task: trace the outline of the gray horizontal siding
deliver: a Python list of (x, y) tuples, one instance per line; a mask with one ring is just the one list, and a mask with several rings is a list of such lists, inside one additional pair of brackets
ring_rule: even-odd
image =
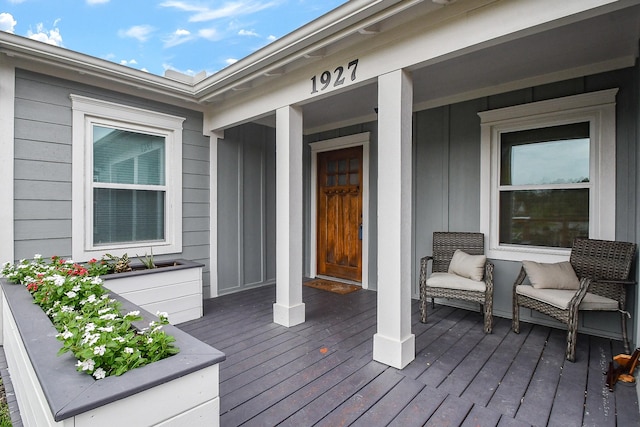
[[(209, 286), (209, 139), (202, 135), (202, 113), (155, 102), (107, 90), (22, 70), (16, 70), (15, 128), (15, 255), (16, 259), (31, 258), (34, 254), (70, 256), (72, 238), (82, 238), (71, 235), (72, 165), (72, 117), (70, 93), (179, 116), (187, 118), (183, 124), (183, 197), (185, 201), (183, 208), (183, 252), (174, 256), (197, 260), (205, 265), (205, 287)], [(159, 261), (169, 256), (158, 256)]]

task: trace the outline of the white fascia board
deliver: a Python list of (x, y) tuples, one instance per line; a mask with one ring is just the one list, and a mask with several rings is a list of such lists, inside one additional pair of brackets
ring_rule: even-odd
[(264, 84), (217, 104), (205, 113), (205, 131), (220, 129), (252, 120), (287, 105), (305, 104), (320, 96), (326, 96), (336, 89), (331, 88), (319, 93), (311, 94), (310, 79), (324, 70), (332, 70), (352, 59), (359, 58), (357, 80), (343, 85), (337, 90), (343, 90), (355, 84), (364, 84), (374, 81), (379, 76), (400, 69), (408, 68), (462, 54), (583, 19), (588, 16), (609, 12), (639, 1), (587, 0), (564, 1), (561, 6), (555, 0), (519, 1), (508, 2), (479, 0), (472, 2), (457, 2), (432, 14), (378, 35), (335, 55), (275, 78), (269, 85)]
[(352, 0), (296, 30), (278, 39), (252, 54), (240, 60), (207, 78), (195, 86), (201, 98), (210, 98), (223, 87), (237, 84), (238, 80), (250, 74), (261, 75), (275, 67), (280, 67), (285, 64), (276, 62), (284, 58), (301, 58), (309, 47), (313, 46), (312, 50), (319, 49), (315, 44), (381, 11), (399, 3), (419, 3), (424, 0)]
[(150, 93), (166, 99), (178, 99), (182, 102), (195, 105), (194, 89), (193, 85), (138, 70), (88, 55), (11, 34), (4, 32), (0, 32), (0, 53), (5, 54), (18, 67), (76, 81), (88, 80), (92, 85), (98, 85), (102, 82), (107, 83), (109, 88), (126, 87), (149, 94)]

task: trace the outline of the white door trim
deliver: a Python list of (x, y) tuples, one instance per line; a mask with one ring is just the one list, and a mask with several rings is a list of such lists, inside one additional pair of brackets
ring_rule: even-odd
[(310, 143), (311, 151), (311, 206), (310, 210), (311, 216), (310, 239), (310, 277), (315, 278), (317, 273), (317, 153), (358, 146), (363, 146), (362, 185), (362, 271), (361, 284), (364, 289), (368, 289), (369, 255), (369, 155), (370, 133), (368, 132), (358, 134)]

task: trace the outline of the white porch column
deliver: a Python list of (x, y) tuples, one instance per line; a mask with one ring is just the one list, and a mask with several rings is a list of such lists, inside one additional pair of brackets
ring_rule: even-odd
[(401, 369), (415, 358), (415, 337), (411, 332), (411, 205), (412, 179), (411, 163), (412, 141), (412, 97), (413, 93), (411, 77), (404, 70), (398, 70), (379, 77), (378, 82), (378, 165), (378, 271), (377, 332), (374, 336), (373, 347), (373, 360)]
[(218, 235), (217, 231), (218, 219), (218, 195), (217, 191), (218, 187), (218, 146), (219, 140), (224, 139), (224, 129), (219, 131), (211, 132), (209, 136), (210, 142), (210, 156), (209, 158), (210, 164), (209, 170), (210, 176), (210, 268), (209, 273), (210, 281), (208, 294), (203, 295), (206, 298), (218, 297)]
[(274, 322), (289, 327), (305, 322), (305, 306), (302, 302), (302, 255), (303, 251), (302, 244), (303, 229), (302, 222), (302, 208), (303, 204), (302, 189), (302, 160), (303, 156), (302, 131), (302, 109), (292, 106), (288, 106), (276, 110), (276, 302), (274, 306)]

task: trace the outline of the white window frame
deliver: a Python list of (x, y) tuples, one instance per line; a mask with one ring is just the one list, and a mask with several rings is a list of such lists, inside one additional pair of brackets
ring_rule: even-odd
[[(182, 126), (184, 118), (72, 94), (72, 166), (72, 258), (77, 261), (86, 261), (92, 258), (98, 259), (106, 253), (121, 257), (125, 252), (131, 256), (147, 254), (152, 251), (154, 255), (182, 253)], [(94, 245), (93, 238), (93, 125), (116, 128), (136, 132), (161, 136), (165, 138), (165, 207), (165, 238), (161, 241), (115, 243), (106, 245)]]
[(615, 240), (616, 166), (615, 99), (618, 89), (605, 90), (482, 112), (478, 113), (481, 120), (481, 230), (487, 237), (487, 256), (493, 259), (518, 261), (531, 260), (542, 262), (557, 262), (567, 260), (571, 249), (518, 245), (500, 245), (499, 240), (499, 197), (500, 135), (504, 133), (581, 122), (590, 122), (590, 128), (589, 234), (589, 238)]

